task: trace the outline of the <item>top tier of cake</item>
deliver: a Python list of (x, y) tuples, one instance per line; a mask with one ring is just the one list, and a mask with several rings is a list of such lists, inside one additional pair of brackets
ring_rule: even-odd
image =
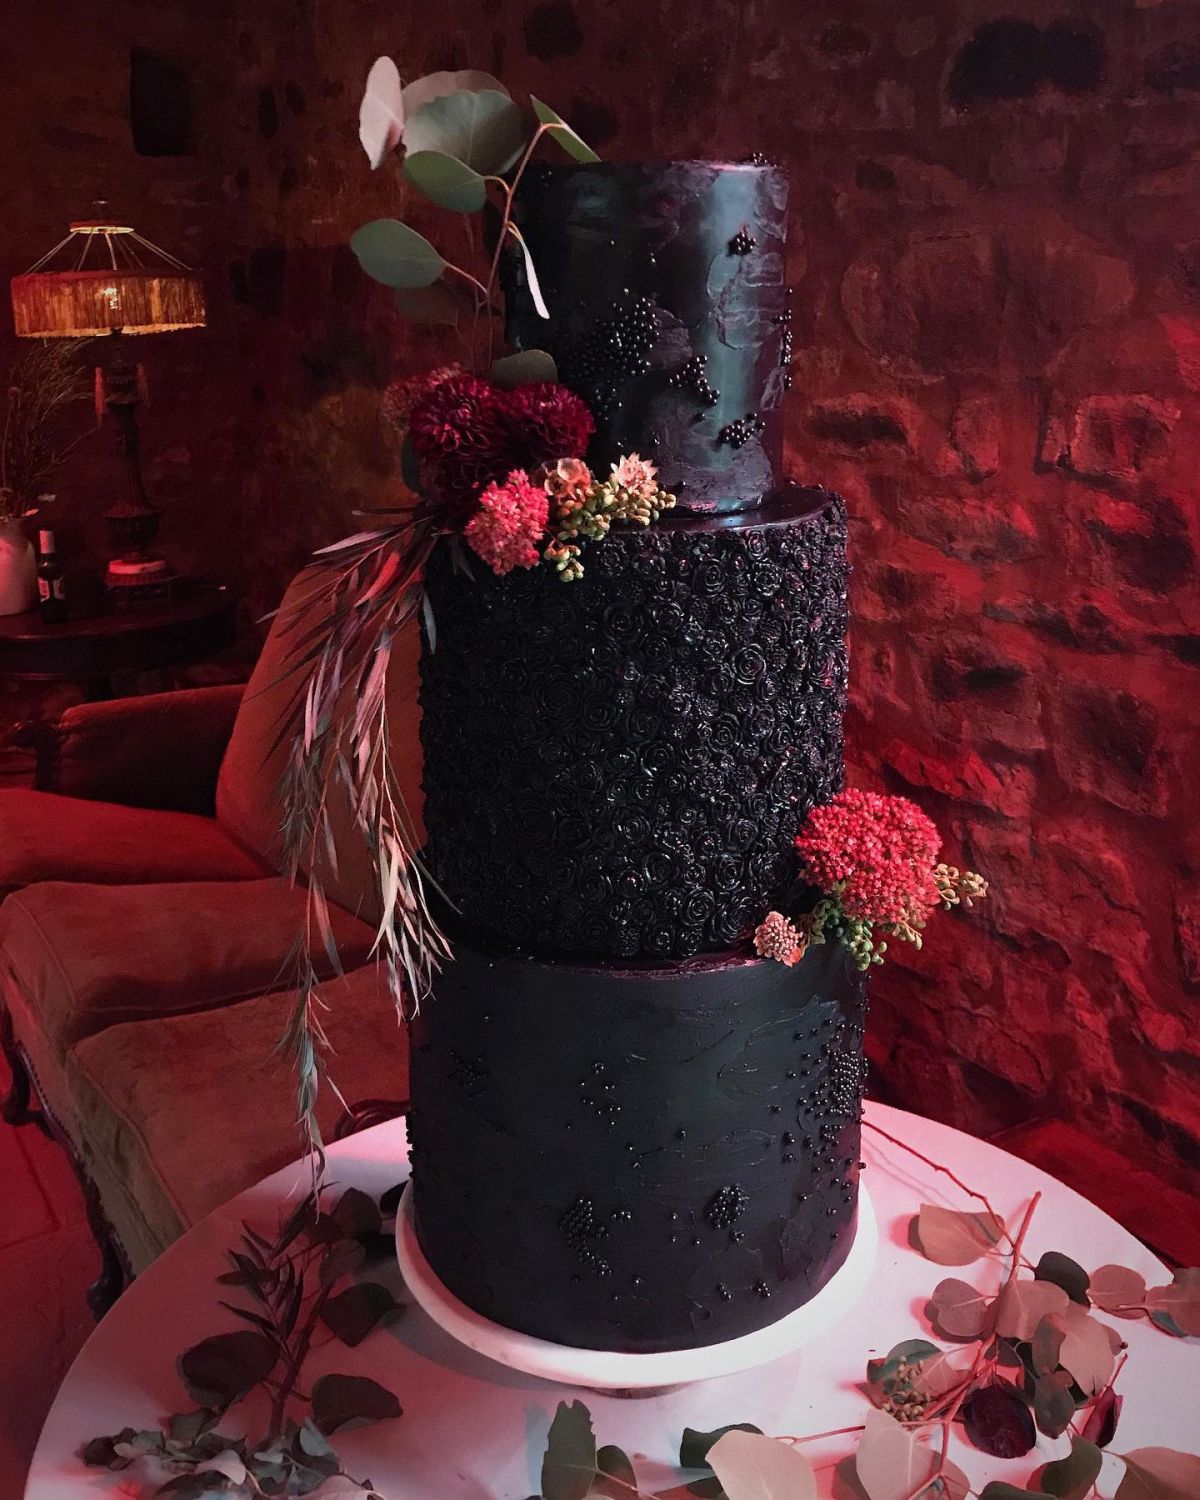
[(781, 481), (782, 407), (790, 348), (785, 278), (787, 179), (773, 166), (695, 162), (530, 166), (518, 191), (515, 216), (530, 249), (550, 317), (537, 313), (520, 254), (506, 258), (507, 337), (515, 349), (543, 348), (555, 358), (560, 379), (590, 404), (599, 429), (588, 457), (600, 474), (621, 454), (636, 452), (658, 464), (660, 483), (677, 495), (679, 509), (700, 514), (756, 509)]

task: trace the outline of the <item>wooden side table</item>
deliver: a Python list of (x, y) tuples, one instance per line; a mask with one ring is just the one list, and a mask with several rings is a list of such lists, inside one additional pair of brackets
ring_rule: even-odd
[(91, 698), (111, 697), (114, 673), (150, 671), (196, 662), (227, 648), (235, 639), (235, 599), (229, 588), (183, 578), (168, 599), (114, 607), (102, 598), (87, 601), (64, 624), (44, 624), (37, 611), (0, 618), (0, 675), (25, 681), (80, 680)]

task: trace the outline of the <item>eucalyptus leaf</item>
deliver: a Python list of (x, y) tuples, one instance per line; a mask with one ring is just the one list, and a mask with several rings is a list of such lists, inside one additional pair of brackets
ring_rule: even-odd
[(1146, 1282), (1139, 1272), (1119, 1265), (1105, 1264), (1092, 1273), (1089, 1284), (1089, 1298), (1094, 1305), (1113, 1315), (1123, 1317), (1140, 1317), (1146, 1292)]
[(410, 321), (421, 324), (457, 327), (465, 315), (472, 314), (473, 305), (466, 289), (442, 277), (425, 287), (395, 289), (395, 304), (399, 313)]
[(1125, 1471), (1116, 1491), (1115, 1500), (1195, 1500), (1200, 1494), (1200, 1456), (1159, 1447), (1147, 1447), (1124, 1454)]
[(708, 1453), (715, 1443), (728, 1432), (737, 1431), (762, 1435), (762, 1430), (751, 1423), (735, 1423), (710, 1431), (697, 1430), (685, 1427), (680, 1445), (679, 1462), (680, 1467), (694, 1469), (708, 1466)]
[(615, 1445), (605, 1445), (598, 1450), (596, 1457), (597, 1476), (591, 1495), (602, 1496), (607, 1500), (623, 1500), (637, 1489), (636, 1475), (631, 1462), (623, 1450)]
[(492, 366), (490, 377), (494, 384), (504, 389), (511, 389), (523, 384), (539, 382), (556, 382), (558, 377), (556, 364), (552, 356), (543, 350), (526, 350), (497, 359)]
[(368, 76), (359, 114), (359, 138), (373, 169), (377, 169), (402, 140), (404, 125), (404, 106), (402, 85), (395, 63), (389, 57), (381, 56), (373, 64)]
[(437, 71), (419, 78), (403, 88), (402, 101), (405, 115), (410, 116), (424, 105), (437, 98), (463, 90), (493, 90), (507, 96), (509, 92), (502, 82), (486, 72), (476, 70)]
[(343, 1193), (332, 1210), (332, 1216), (345, 1238), (355, 1238), (367, 1234), (379, 1233), (381, 1226), (381, 1217), (378, 1205), (370, 1195), (359, 1189), (352, 1188)]
[(1047, 1251), (1040, 1258), (1034, 1270), (1035, 1278), (1040, 1281), (1053, 1283), (1062, 1288), (1073, 1302), (1087, 1306), (1089, 1281), (1088, 1273), (1071, 1258), (1057, 1251)]
[(977, 1340), (989, 1325), (993, 1299), (959, 1278), (947, 1278), (937, 1285), (926, 1307), (926, 1314), (939, 1332), (951, 1338), (963, 1340)]
[(432, 244), (416, 231), (394, 219), (379, 219), (364, 225), (351, 237), (350, 245), (364, 271), (375, 280), (395, 288), (417, 288), (429, 286), (443, 274), (446, 263)]
[(922, 1486), (933, 1479), (939, 1461), (932, 1449), (915, 1441), (915, 1436), (891, 1415), (878, 1409), (868, 1413), (855, 1460), (857, 1479), (870, 1500), (905, 1500), (922, 1491)]
[(1153, 1321), (1160, 1326), (1167, 1326), (1159, 1320), (1161, 1315), (1165, 1315), (1173, 1326), (1169, 1330), (1177, 1335), (1200, 1335), (1200, 1268), (1178, 1268), (1173, 1274), (1173, 1282), (1166, 1286), (1150, 1288), (1145, 1295), (1145, 1304)]
[(1103, 1449), (1110, 1443), (1115, 1435), (1124, 1399), (1109, 1386), (1093, 1403), (1081, 1430), (1081, 1436)]
[(817, 1486), (814, 1471), (805, 1456), (785, 1442), (759, 1434), (734, 1430), (725, 1433), (712, 1447), (708, 1455), (708, 1461), (729, 1500), (817, 1500)]
[(385, 1191), (379, 1199), (379, 1207), (381, 1215), (385, 1217), (392, 1217), (397, 1213), (402, 1198), (407, 1188), (407, 1181), (401, 1181)]
[(1029, 1409), (1007, 1382), (975, 1388), (967, 1397), (962, 1408), (962, 1417), (967, 1435), (976, 1448), (1001, 1458), (1021, 1457), (1034, 1446), (1036, 1439), (1035, 1423)]
[(313, 1384), (311, 1400), (313, 1420), (321, 1432), (328, 1435), (351, 1423), (362, 1424), (399, 1417), (403, 1410), (394, 1394), (370, 1378), (335, 1373), (322, 1376)]
[(1071, 1377), (1065, 1372), (1060, 1371), (1036, 1377), (1033, 1390), (1033, 1409), (1036, 1426), (1046, 1437), (1057, 1438), (1063, 1434), (1074, 1417), (1076, 1410), (1075, 1400), (1071, 1393)]
[(483, 177), (471, 167), (454, 157), (438, 151), (426, 150), (408, 153), (402, 175), (438, 206), (457, 212), (469, 213), (481, 210), (487, 200), (486, 185)]
[(582, 163), (592, 163), (600, 161), (600, 157), (582, 139), (566, 121), (544, 102), (531, 95), (530, 100), (536, 116), (541, 123), (551, 127), (550, 133), (563, 150), (574, 159)]
[(569, 1404), (560, 1401), (550, 1427), (541, 1470), (541, 1484), (543, 1500), (586, 1500), (597, 1473), (597, 1451), (589, 1410), (582, 1402), (574, 1401)]
[(224, 1407), (248, 1393), (269, 1376), (279, 1358), (276, 1345), (259, 1332), (244, 1330), (210, 1337), (186, 1350), (179, 1359), (180, 1374), (189, 1393), (199, 1404), (209, 1407)]
[(1042, 1487), (1060, 1500), (1084, 1500), (1091, 1491), (1102, 1468), (1103, 1456), (1099, 1448), (1083, 1438), (1072, 1436), (1070, 1455), (1046, 1465), (1041, 1476)]
[(378, 1283), (362, 1282), (353, 1285), (326, 1302), (321, 1311), (321, 1320), (346, 1346), (355, 1347), (384, 1321), (392, 1317), (400, 1307), (389, 1289)]
[(963, 1212), (946, 1209), (936, 1205), (923, 1204), (912, 1222), (910, 1237), (915, 1246), (929, 1259), (944, 1265), (964, 1265), (978, 1259), (997, 1245), (1004, 1228), (1002, 1221), (985, 1212)]
[(518, 106), (504, 93), (490, 88), (479, 91), (460, 90), (437, 97), (419, 107), (406, 119), (404, 139), (408, 153), (439, 152), (455, 158), (480, 174), (492, 175), (504, 172), (516, 161), (526, 142), (526, 120)]

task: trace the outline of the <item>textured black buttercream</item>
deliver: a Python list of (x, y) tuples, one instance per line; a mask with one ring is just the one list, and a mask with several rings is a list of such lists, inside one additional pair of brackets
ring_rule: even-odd
[(845, 1260), (856, 1214), (865, 982), (840, 945), (813, 948), (796, 968), (755, 960), (708, 961), (634, 969), (586, 967), (489, 957), (459, 943), (434, 997), (414, 1022), (411, 1129), (417, 1233), (424, 1252), (444, 1284), (464, 1303), (509, 1328), (575, 1346), (637, 1352), (694, 1347), (737, 1337), (775, 1321), (809, 1299)]
[(842, 719), (847, 681), (846, 522), (843, 502), (828, 491), (795, 489), (766, 509), (720, 521), (670, 516), (648, 528), (621, 528), (585, 550), (585, 577), (566, 584), (545, 566), (499, 578), (476, 559), (469, 575), (454, 567), (448, 545), (437, 549), (427, 571), (426, 587), (436, 627), (436, 650), (423, 650), (421, 699), (427, 853), (435, 878), (466, 924), (497, 939), (561, 955), (683, 957), (747, 940), (792, 872), (794, 836), (812, 806), (832, 799), (843, 779)]
[(782, 399), (786, 384), (786, 299), (784, 249), (788, 183), (778, 167), (694, 162), (530, 166), (517, 192), (516, 216), (534, 259), (550, 318), (540, 318), (530, 295), (520, 254), (505, 257), (507, 336), (515, 348), (544, 348), (556, 358), (560, 379), (588, 401), (597, 416), (598, 430), (589, 458), (602, 474), (619, 454), (635, 451), (657, 463), (664, 487), (676, 493), (681, 507), (702, 512), (741, 510), (759, 505), (781, 478)]

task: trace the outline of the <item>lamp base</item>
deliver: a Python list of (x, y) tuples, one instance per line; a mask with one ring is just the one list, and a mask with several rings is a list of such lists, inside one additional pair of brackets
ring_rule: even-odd
[(171, 594), (174, 575), (168, 563), (160, 558), (145, 556), (131, 556), (111, 560), (107, 566), (105, 580), (106, 589), (114, 604), (141, 602), (168, 598)]

